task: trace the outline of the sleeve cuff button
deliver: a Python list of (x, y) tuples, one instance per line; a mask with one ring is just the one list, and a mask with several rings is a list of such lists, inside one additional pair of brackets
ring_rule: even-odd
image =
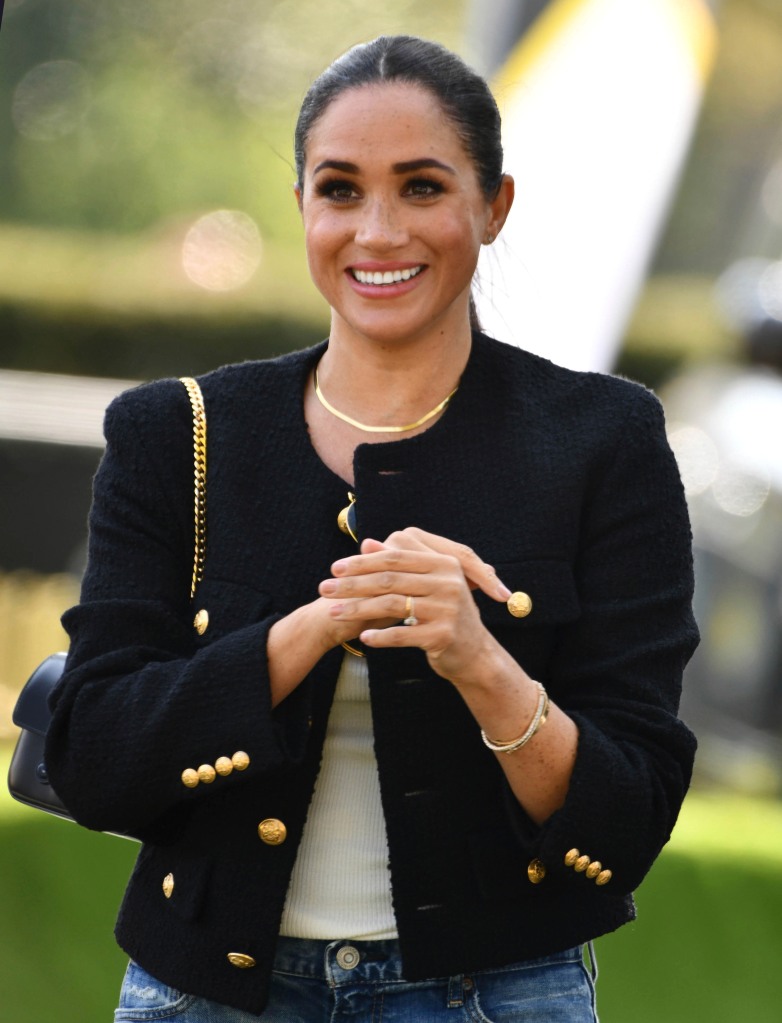
[(540, 859), (536, 858), (528, 864), (527, 872), (529, 881), (533, 884), (540, 884), (546, 875), (546, 868), (544, 863)]

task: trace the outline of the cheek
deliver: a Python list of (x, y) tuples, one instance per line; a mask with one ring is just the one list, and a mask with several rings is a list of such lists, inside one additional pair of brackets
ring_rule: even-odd
[(440, 242), (443, 249), (451, 254), (451, 259), (463, 265), (471, 273), (476, 265), (481, 243), (486, 230), (479, 218), (465, 218), (453, 217), (441, 225)]
[(484, 235), (488, 218), (485, 214), (483, 209), (466, 201), (463, 209), (456, 211), (449, 211), (448, 216), (441, 221), (440, 229), (443, 237), (450, 243), (459, 243), (462, 247), (479, 245)]
[(305, 217), (304, 226), (306, 251), (311, 264), (321, 264), (330, 258), (334, 257), (350, 236), (347, 226), (342, 218), (338, 218), (328, 215)]

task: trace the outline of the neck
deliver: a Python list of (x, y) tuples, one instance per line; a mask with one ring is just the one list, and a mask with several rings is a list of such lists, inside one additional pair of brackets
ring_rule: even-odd
[(471, 341), (469, 333), (465, 339), (439, 339), (434, 343), (399, 344), (386, 346), (373, 342), (359, 343), (331, 335), (328, 348), (318, 367), (319, 385), (328, 402), (342, 413), (362, 423), (376, 427), (390, 427), (413, 423), (444, 399), (456, 388), (469, 356)]

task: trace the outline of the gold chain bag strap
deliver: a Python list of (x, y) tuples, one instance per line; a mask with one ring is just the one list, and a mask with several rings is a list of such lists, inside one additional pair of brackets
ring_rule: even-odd
[[(19, 695), (13, 713), (13, 721), (21, 730), (12, 758), (8, 775), (9, 792), (15, 799), (32, 807), (71, 821), (71, 815), (50, 784), (44, 760), (45, 740), (51, 717), (47, 697), (61, 677), (67, 654), (60, 652), (49, 656), (36, 668)], [(191, 378), (182, 378), (181, 381), (187, 390), (193, 417), (194, 497), (194, 555), (190, 594), (191, 600), (203, 576), (206, 548), (206, 419), (202, 392), (197, 382)], [(130, 834), (119, 837), (133, 838)]]
[(191, 406), (193, 419), (194, 487), (194, 557), (190, 593), (192, 601), (198, 584), (203, 578), (206, 548), (206, 483), (207, 461), (207, 430), (205, 408), (202, 392), (196, 380), (190, 377), (182, 377), (181, 381), (187, 391)]

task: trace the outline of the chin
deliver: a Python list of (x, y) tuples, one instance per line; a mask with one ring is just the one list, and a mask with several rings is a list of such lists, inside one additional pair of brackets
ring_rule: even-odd
[(398, 310), (389, 310), (380, 315), (347, 318), (336, 311), (336, 319), (340, 329), (375, 343), (399, 346), (409, 343), (413, 343), (429, 335), (447, 333), (455, 335), (460, 327), (469, 322), (469, 304), (465, 302), (464, 307), (452, 305), (438, 315), (413, 315), (405, 316)]

